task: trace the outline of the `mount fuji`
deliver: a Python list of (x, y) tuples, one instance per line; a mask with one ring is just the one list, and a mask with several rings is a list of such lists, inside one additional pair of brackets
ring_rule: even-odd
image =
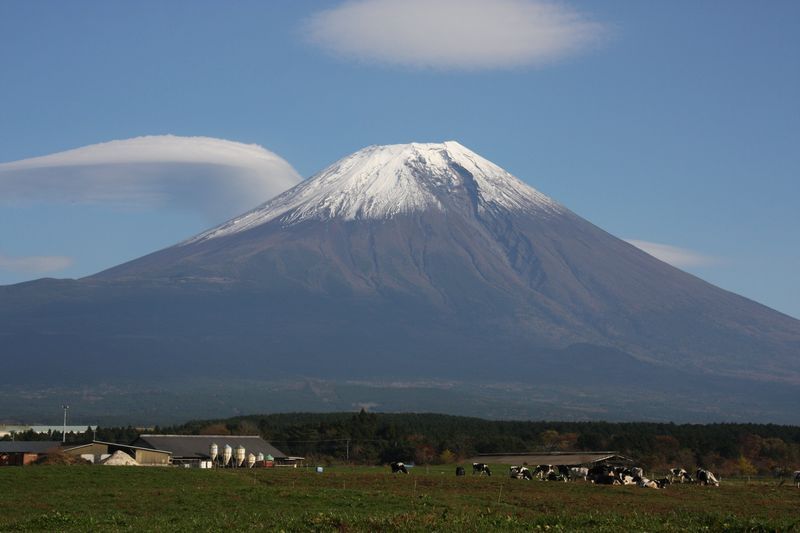
[[(578, 417), (657, 417), (646, 405), (672, 405), (671, 417), (678, 419), (736, 419), (741, 416), (797, 423), (796, 400), (800, 395), (800, 321), (721, 289), (662, 262), (597, 227), (457, 142), (371, 146), (344, 158), (305, 181), (247, 213), (171, 247), (79, 280), (41, 280), (0, 288), (0, 346), (17, 362), (0, 381), (20, 383), (60, 380), (151, 380), (167, 376), (225, 379), (306, 379), (369, 383), (423, 380), (514, 390), (513, 384), (539, 384), (538, 392), (526, 389), (521, 396), (547, 402), (549, 411), (528, 410), (526, 417), (542, 413)], [(371, 389), (375, 405), (382, 405), (380, 385)], [(109, 357), (128, 362), (123, 368), (108, 364)]]

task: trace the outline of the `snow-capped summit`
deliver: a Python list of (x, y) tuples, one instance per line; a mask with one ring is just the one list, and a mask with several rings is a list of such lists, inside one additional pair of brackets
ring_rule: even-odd
[[(800, 322), (703, 281), (662, 262), (578, 216), (457, 143), (372, 146), (347, 157), (249, 213), (189, 241), (151, 253), (81, 280), (43, 280), (0, 289), (0, 339), (22, 363), (3, 370), (14, 379), (42, 380), (43, 367), (57, 383), (69, 379), (140, 379), (144, 383), (163, 375), (222, 378), (237, 391), (242, 380), (307, 379), (385, 381), (410, 379), (507, 383), (516, 392), (519, 380), (546, 376), (549, 400), (531, 399), (535, 413), (562, 403), (568, 415), (603, 412), (597, 405), (618, 405), (627, 418), (654, 416), (703, 417), (730, 403), (731, 391), (747, 390), (747, 398), (729, 410), (734, 421), (743, 413), (784, 423), (797, 421), (796, 399), (800, 388)], [(108, 374), (107, 353), (123, 353), (142, 362), (125, 374)], [(519, 404), (504, 402), (492, 392), (481, 401), (496, 413)], [(689, 400), (676, 405), (676, 390)]]
[(479, 212), (501, 209), (539, 214), (551, 214), (564, 210), (559, 204), (521, 181), (500, 167), (454, 141), (441, 143), (417, 143), (370, 146), (343, 158), (309, 179), (247, 213), (190, 239), (186, 244), (206, 240), (244, 231), (276, 219), (286, 226), (309, 220), (341, 219), (346, 220), (373, 219), (388, 219), (399, 215), (436, 209), (444, 212), (455, 206), (470, 204)]

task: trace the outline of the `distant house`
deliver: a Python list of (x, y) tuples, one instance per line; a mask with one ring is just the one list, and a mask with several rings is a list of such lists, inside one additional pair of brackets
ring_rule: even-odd
[[(244, 451), (245, 462), (251, 454), (263, 463), (273, 461), (280, 463), (294, 458), (288, 458), (286, 454), (276, 448), (259, 436), (205, 435), (158, 435), (146, 434), (139, 437), (133, 444), (137, 447), (171, 451), (173, 464), (181, 464), (198, 465), (203, 461), (210, 461), (212, 445), (216, 445), (218, 457), (222, 459), (226, 446), (230, 447), (232, 455), (229, 465), (235, 463), (237, 450), (241, 447)], [(221, 459), (217, 459), (218, 464)]]
[(19, 466), (31, 464), (41, 457), (53, 453), (58, 452), (61, 443), (56, 441), (0, 441), (0, 466)]
[(85, 444), (67, 446), (61, 450), (68, 455), (77, 455), (93, 463), (99, 463), (117, 451), (121, 451), (127, 454), (140, 465), (147, 466), (165, 466), (171, 464), (171, 452), (147, 447), (143, 447), (100, 441), (95, 441)]
[(515, 453), (503, 453), (481, 454), (467, 461), (472, 462), (480, 462), (490, 464), (536, 465), (545, 464), (556, 466), (562, 465), (567, 466), (591, 466), (597, 464), (628, 465), (635, 465), (635, 460), (613, 451), (588, 451), (584, 452), (547, 452)]

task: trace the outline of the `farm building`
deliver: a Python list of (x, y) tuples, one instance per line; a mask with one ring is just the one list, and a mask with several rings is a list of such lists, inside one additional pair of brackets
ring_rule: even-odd
[(139, 465), (152, 466), (165, 466), (171, 464), (171, 452), (152, 448), (99, 441), (94, 441), (90, 443), (65, 447), (62, 451), (67, 454), (72, 455), (77, 455), (93, 463), (98, 464), (102, 461), (118, 451), (125, 453), (135, 460)]
[[(227, 448), (229, 455), (225, 465), (247, 466), (249, 460), (260, 463), (259, 466), (269, 466), (272, 462), (283, 463), (293, 458), (289, 458), (282, 452), (258, 436), (206, 435), (140, 435), (139, 439), (133, 444), (137, 447), (164, 450), (169, 450), (172, 454), (172, 464), (184, 464), (196, 466), (214, 459), (216, 464), (220, 465)], [(213, 457), (214, 453), (211, 449), (216, 450), (216, 457)]]
[(544, 464), (556, 466), (562, 465), (567, 466), (591, 466), (597, 464), (607, 464), (623, 466), (635, 465), (635, 460), (613, 451), (593, 451), (591, 452), (555, 452), (523, 453), (504, 453), (482, 454), (467, 461), (475, 463), (530, 465), (537, 465)]
[(31, 464), (41, 457), (58, 451), (61, 443), (56, 441), (0, 441), (0, 466), (19, 466)]

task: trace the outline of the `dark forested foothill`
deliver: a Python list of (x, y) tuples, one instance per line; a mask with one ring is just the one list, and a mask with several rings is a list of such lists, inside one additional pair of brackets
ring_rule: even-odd
[(297, 413), (247, 416), (215, 421), (194, 421), (164, 431), (187, 433), (257, 433), (287, 453), (332, 461), (348, 460), (359, 463), (373, 464), (399, 460), (428, 464), (457, 461), (482, 453), (557, 451), (613, 450), (638, 459), (644, 466), (662, 469), (677, 465), (701, 465), (729, 475), (746, 475), (774, 473), (777, 469), (797, 469), (800, 465), (800, 427), (765, 424), (702, 424), (514, 421), (496, 421), (436, 414), (387, 414), (362, 412), (358, 413)]

